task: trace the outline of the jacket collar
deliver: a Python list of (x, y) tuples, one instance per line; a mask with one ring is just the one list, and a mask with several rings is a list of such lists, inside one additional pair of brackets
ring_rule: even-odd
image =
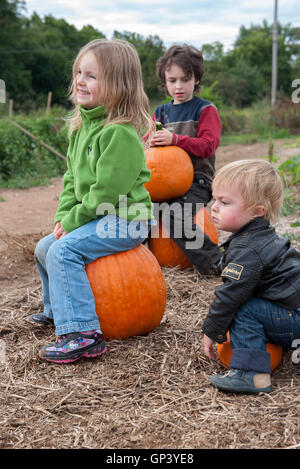
[(79, 109), (82, 119), (83, 122), (87, 122), (91, 121), (95, 119), (101, 119), (106, 118), (106, 112), (103, 106), (99, 106), (95, 108), (91, 109), (86, 109), (79, 105)]
[(222, 247), (228, 245), (232, 240), (238, 237), (242, 234), (244, 234), (250, 231), (254, 231), (264, 229), (270, 226), (268, 221), (263, 217), (257, 217), (252, 220), (239, 229), (236, 233), (231, 234), (227, 240), (219, 247)]

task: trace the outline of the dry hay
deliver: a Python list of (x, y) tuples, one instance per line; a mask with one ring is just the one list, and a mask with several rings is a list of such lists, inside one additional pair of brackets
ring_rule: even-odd
[[(82, 360), (75, 364), (59, 365), (44, 363), (37, 358), (40, 347), (54, 339), (54, 329), (31, 326), (25, 321), (30, 313), (42, 310), (42, 298), (37, 274), (31, 258), (29, 265), (30, 273), (18, 288), (2, 290), (0, 296), (0, 334), (2, 353), (5, 346), (6, 355), (0, 366), (1, 433), (0, 448), (83, 448), (130, 449), (263, 448), (299, 448), (300, 414), (300, 368), (292, 364), (290, 353), (285, 354), (281, 365), (273, 374), (273, 392), (269, 394), (251, 395), (224, 394), (208, 384), (208, 376), (223, 369), (220, 364), (209, 361), (203, 354), (201, 340), (201, 327), (219, 277), (199, 275), (195, 270), (164, 269), (168, 290), (167, 308), (163, 321), (157, 329), (146, 336), (133, 338), (123, 341), (109, 341), (107, 353), (99, 359)], [(21, 258), (15, 258), (17, 265)]]

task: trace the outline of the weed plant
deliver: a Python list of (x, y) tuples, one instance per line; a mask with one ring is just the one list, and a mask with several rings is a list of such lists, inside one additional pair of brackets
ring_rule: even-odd
[(52, 114), (39, 116), (38, 114), (27, 116), (20, 114), (14, 120), (24, 128), (35, 136), (38, 140), (34, 140), (12, 125), (9, 119), (1, 119), (0, 124), (0, 187), (9, 187), (26, 188), (35, 185), (47, 184), (51, 178), (62, 175), (66, 168), (66, 162), (42, 146), (39, 142), (42, 141), (46, 143), (64, 156), (66, 155), (68, 142), (66, 129), (62, 117)]

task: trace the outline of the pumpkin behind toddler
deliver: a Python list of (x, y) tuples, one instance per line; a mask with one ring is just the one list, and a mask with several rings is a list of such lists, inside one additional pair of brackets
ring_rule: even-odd
[[(174, 241), (169, 237), (169, 233), (163, 225), (161, 219), (158, 226), (152, 228), (150, 237), (148, 241), (149, 248), (153, 253), (161, 266), (178, 267), (182, 270), (189, 268), (193, 265), (186, 256), (180, 249)], [(212, 221), (210, 214), (206, 208), (201, 208), (196, 214), (194, 220), (199, 227), (214, 243), (218, 244), (218, 233)]]
[[(217, 351), (220, 362), (227, 368), (229, 368), (232, 355), (232, 347), (229, 332), (227, 334), (227, 341), (221, 344), (217, 344)], [(278, 367), (281, 361), (283, 353), (283, 349), (281, 346), (270, 343), (266, 343), (266, 352), (270, 353), (271, 363), (271, 372)]]

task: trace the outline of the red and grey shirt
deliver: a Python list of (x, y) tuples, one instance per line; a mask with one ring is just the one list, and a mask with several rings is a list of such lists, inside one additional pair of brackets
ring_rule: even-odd
[(195, 173), (205, 177), (211, 184), (215, 170), (215, 152), (220, 143), (221, 131), (221, 121), (216, 107), (209, 101), (195, 96), (191, 100), (184, 103), (174, 105), (172, 101), (168, 103), (160, 105), (156, 108), (154, 115), (155, 120), (161, 122), (163, 126), (173, 133), (173, 139), (172, 144), (182, 148), (188, 152), (193, 164)]

